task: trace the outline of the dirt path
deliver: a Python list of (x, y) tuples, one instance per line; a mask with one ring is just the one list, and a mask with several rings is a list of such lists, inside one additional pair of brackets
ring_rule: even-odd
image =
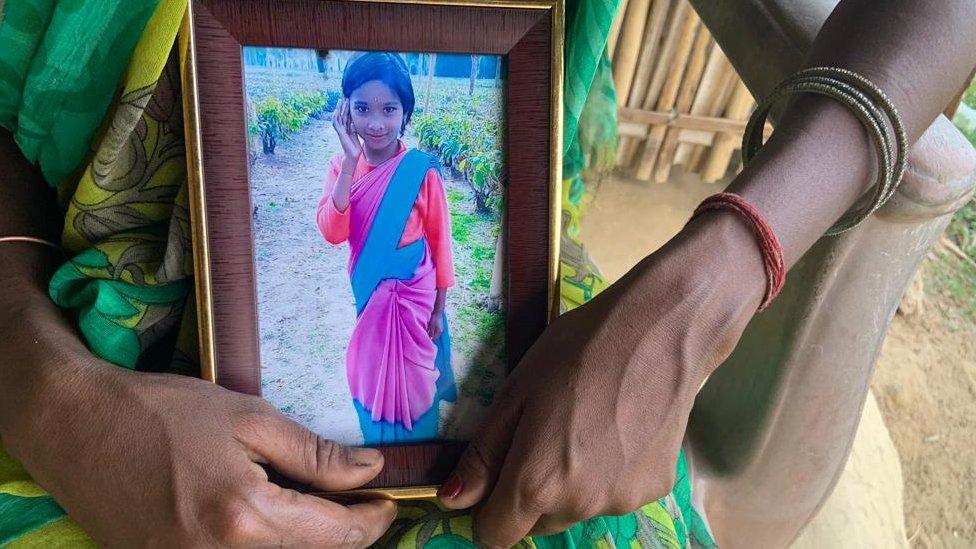
[[(907, 316), (896, 316), (886, 338), (872, 383), (885, 420), (900, 457), (905, 485), (904, 493), (906, 529), (913, 548), (967, 548), (976, 546), (976, 405), (976, 328), (971, 321), (958, 317), (955, 303), (943, 296), (929, 294), (922, 312)], [(935, 267), (931, 260), (927, 260), (922, 269), (930, 270)]]
[(275, 155), (260, 155), (251, 170), (262, 361), (262, 390), (265, 397), (288, 415), (317, 432), (327, 433), (348, 443), (361, 443), (362, 439), (346, 381), (344, 365), (345, 345), (351, 334), (355, 317), (355, 308), (347, 273), (348, 245), (332, 246), (324, 241), (315, 226), (314, 215), (322, 190), (329, 160), (338, 148), (329, 121), (315, 121), (289, 141), (279, 143)]

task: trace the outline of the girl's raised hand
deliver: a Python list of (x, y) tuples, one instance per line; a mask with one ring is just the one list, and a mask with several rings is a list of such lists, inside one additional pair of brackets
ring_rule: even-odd
[(352, 124), (351, 114), (348, 99), (342, 98), (333, 114), (332, 120), (333, 126), (339, 138), (346, 159), (351, 162), (355, 162), (363, 150), (357, 134)]

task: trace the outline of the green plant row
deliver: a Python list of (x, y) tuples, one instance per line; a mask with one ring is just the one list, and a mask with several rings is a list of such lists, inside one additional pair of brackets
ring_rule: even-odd
[(249, 111), (248, 130), (250, 134), (261, 136), (263, 152), (267, 154), (274, 154), (278, 140), (286, 140), (293, 134), (299, 131), (314, 118), (321, 118), (324, 114), (335, 110), (341, 95), (337, 90), (327, 92), (312, 92), (298, 93), (281, 96), (271, 96), (255, 102)]
[(473, 190), (477, 211), (487, 214), (499, 213), (503, 194), (502, 185), (504, 174), (501, 150), (502, 129), (496, 118), (483, 116), (464, 109), (442, 108), (415, 116), (414, 124), (421, 148), (438, 155), (443, 166), (454, 169), (463, 176)]

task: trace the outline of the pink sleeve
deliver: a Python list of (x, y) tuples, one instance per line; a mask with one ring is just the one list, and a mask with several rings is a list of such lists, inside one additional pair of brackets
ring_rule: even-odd
[(326, 179), (324, 191), (317, 208), (316, 215), (317, 226), (320, 232), (327, 241), (333, 244), (339, 244), (347, 240), (349, 235), (349, 206), (342, 212), (338, 211), (332, 199), (332, 193), (340, 172), (339, 156), (332, 158)]
[(421, 194), (425, 196), (426, 208), (424, 220), (424, 231), (430, 247), (436, 271), (435, 278), (437, 289), (445, 289), (455, 285), (455, 277), (453, 264), (450, 219), (450, 214), (443, 183), (437, 171), (431, 168), (426, 175)]

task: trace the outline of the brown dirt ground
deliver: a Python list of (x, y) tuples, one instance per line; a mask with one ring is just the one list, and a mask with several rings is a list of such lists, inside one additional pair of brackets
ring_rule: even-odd
[[(885, 421), (900, 457), (903, 472), (906, 529), (912, 548), (976, 547), (976, 395), (976, 325), (961, 314), (960, 307), (948, 296), (928, 288), (921, 309), (895, 317), (882, 350), (872, 384)], [(929, 258), (923, 266), (921, 278), (926, 286), (932, 286), (932, 274), (939, 259)]]

